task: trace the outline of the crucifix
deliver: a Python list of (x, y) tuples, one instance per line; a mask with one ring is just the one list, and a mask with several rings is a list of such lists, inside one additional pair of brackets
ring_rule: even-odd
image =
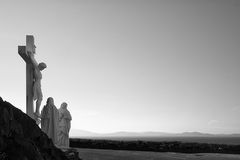
[[(34, 37), (31, 35), (27, 35), (26, 38), (26, 46), (18, 46), (18, 52), (19, 54), (23, 59), (26, 63), (26, 111), (27, 115), (36, 120), (37, 120), (41, 117), (40, 116), (39, 110), (42, 100), (41, 81), (42, 77), (41, 71), (46, 68), (46, 64), (44, 63), (37, 63), (34, 57), (35, 51)], [(34, 110), (34, 100), (36, 100), (36, 109), (34, 113)]]

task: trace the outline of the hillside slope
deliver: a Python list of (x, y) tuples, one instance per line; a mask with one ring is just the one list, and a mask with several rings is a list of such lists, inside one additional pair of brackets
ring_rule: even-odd
[(30, 117), (9, 103), (2, 100), (0, 96), (0, 160), (8, 159), (9, 160), (53, 160), (51, 159), (58, 160), (68, 160), (64, 153), (59, 149), (55, 147), (51, 140), (47, 136)]

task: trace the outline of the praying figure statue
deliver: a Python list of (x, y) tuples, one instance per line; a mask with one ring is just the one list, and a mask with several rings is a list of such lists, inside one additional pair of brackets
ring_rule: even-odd
[(34, 57), (35, 52), (35, 48), (37, 48), (34, 46), (33, 52), (28, 52), (28, 56), (29, 56), (34, 69), (33, 73), (34, 77), (33, 88), (33, 98), (34, 102), (36, 99), (36, 109), (34, 114), (36, 119), (40, 118), (40, 113), (39, 111), (43, 96), (42, 93), (41, 86), (41, 82), (42, 76), (41, 71), (45, 69), (47, 67), (45, 63), (42, 63), (44, 62), (38, 64)]
[(47, 103), (43, 108), (41, 112), (41, 127), (42, 131), (46, 133), (47, 134), (49, 138), (51, 138), (54, 144), (56, 145), (58, 142), (58, 131), (59, 125), (58, 127), (59, 119), (59, 115), (58, 110), (54, 104), (54, 101), (52, 97), (50, 97), (47, 99)]
[(59, 122), (58, 139), (58, 146), (64, 148), (68, 148), (69, 146), (69, 132), (71, 127), (71, 123), (70, 123), (72, 119), (71, 115), (67, 108), (67, 103), (63, 102), (65, 103), (62, 103), (60, 108), (59, 111)]

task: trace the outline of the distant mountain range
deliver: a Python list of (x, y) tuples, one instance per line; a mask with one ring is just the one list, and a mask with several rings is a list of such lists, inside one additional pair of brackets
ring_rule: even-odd
[(175, 133), (157, 132), (121, 132), (107, 133), (103, 134), (91, 132), (83, 130), (78, 130), (72, 129), (70, 132), (70, 137), (75, 137), (79, 138), (84, 137), (82, 138), (93, 137), (240, 137), (240, 134), (213, 134), (197, 132), (191, 132)]

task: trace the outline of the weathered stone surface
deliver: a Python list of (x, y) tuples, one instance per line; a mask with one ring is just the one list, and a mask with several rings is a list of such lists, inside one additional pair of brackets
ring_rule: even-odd
[(20, 110), (16, 108), (8, 102), (3, 101), (0, 96), (0, 159), (17, 160), (15, 159), (22, 160), (66, 160), (68, 159), (64, 153), (64, 152), (59, 149), (55, 147), (51, 140), (47, 136), (36, 124), (34, 120)]

